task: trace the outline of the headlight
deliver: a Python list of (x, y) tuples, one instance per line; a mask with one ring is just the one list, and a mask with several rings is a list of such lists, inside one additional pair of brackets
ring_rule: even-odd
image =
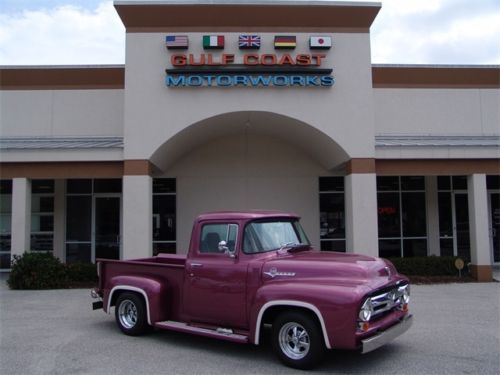
[(400, 288), (401, 297), (402, 299), (402, 303), (407, 304), (409, 303), (410, 299), (410, 287), (409, 285), (405, 285), (405, 286)]
[(369, 321), (372, 315), (373, 311), (373, 306), (371, 300), (371, 298), (368, 298), (363, 304), (360, 310), (359, 314), (359, 318), (360, 320), (365, 322)]

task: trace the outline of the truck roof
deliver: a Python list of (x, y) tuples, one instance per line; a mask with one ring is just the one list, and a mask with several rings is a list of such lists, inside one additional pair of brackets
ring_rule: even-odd
[(197, 221), (210, 220), (251, 220), (256, 219), (279, 218), (288, 218), (297, 219), (301, 217), (296, 214), (282, 211), (264, 210), (249, 210), (247, 211), (224, 211), (210, 212), (201, 214), (197, 217)]

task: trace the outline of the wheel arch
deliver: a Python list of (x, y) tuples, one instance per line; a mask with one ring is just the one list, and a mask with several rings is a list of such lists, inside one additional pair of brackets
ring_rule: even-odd
[(255, 330), (254, 344), (259, 346), (262, 324), (269, 321), (283, 311), (290, 311), (290, 308), (309, 313), (316, 319), (320, 326), (326, 348), (331, 349), (330, 341), (323, 316), (319, 309), (314, 305), (307, 302), (291, 300), (278, 300), (274, 301), (270, 301), (264, 304), (260, 309), (257, 318)]
[(149, 299), (146, 292), (142, 289), (137, 287), (125, 285), (118, 285), (113, 287), (111, 291), (109, 296), (107, 309), (107, 313), (110, 314), (110, 308), (115, 305), (118, 298), (123, 292), (133, 292), (141, 296), (145, 303), (146, 309), (147, 320), (149, 325), (152, 325), (151, 321), (151, 317)]

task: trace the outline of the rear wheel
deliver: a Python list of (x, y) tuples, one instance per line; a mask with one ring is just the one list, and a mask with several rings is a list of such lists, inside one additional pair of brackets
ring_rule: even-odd
[(325, 349), (322, 333), (316, 321), (307, 314), (302, 312), (286, 312), (277, 317), (273, 325), (273, 347), (275, 352), (281, 361), (286, 365), (294, 368), (303, 369), (309, 369), (319, 364), (323, 356)]
[(147, 314), (143, 298), (136, 294), (127, 292), (120, 294), (116, 302), (115, 311), (115, 317), (117, 324), (122, 332), (128, 335), (133, 335), (131, 336), (139, 335), (145, 332), (148, 327), (147, 320)]

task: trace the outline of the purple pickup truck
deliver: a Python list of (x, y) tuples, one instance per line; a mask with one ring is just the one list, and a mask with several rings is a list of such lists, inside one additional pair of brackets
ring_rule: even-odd
[(296, 215), (283, 212), (252, 211), (248, 212), (219, 212), (200, 215), (194, 223), (188, 256), (161, 254), (155, 257), (123, 261), (98, 259), (97, 264), (99, 279), (98, 287), (92, 291), (94, 309), (102, 309), (109, 314), (113, 306), (117, 325), (126, 335), (139, 335), (152, 328), (184, 332), (239, 343), (260, 344), (264, 325), (272, 325), (272, 345), (281, 362), (291, 367), (305, 369), (316, 366), (328, 349), (349, 349), (369, 352), (391, 341), (409, 329), (413, 319), (408, 309), (410, 288), (407, 278), (399, 274), (391, 263), (382, 259), (362, 255), (316, 251), (312, 249)]

